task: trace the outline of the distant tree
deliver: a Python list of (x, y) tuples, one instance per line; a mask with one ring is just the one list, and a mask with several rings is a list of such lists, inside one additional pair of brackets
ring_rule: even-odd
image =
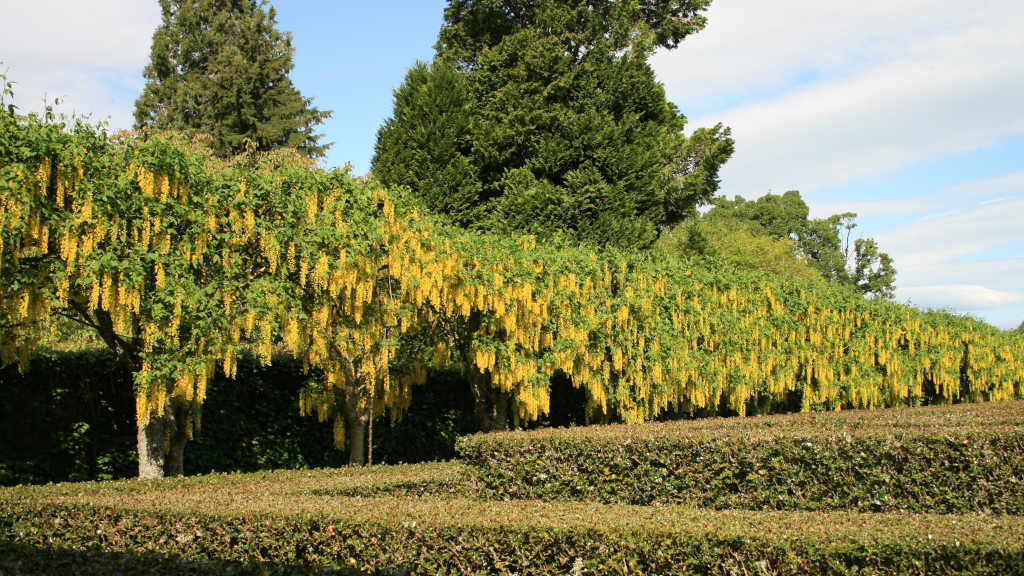
[(160, 0), (162, 23), (154, 33), (149, 63), (143, 72), (147, 81), (143, 93), (136, 102), (135, 126), (177, 130), (210, 136), (212, 149), (220, 156), (225, 157), (244, 151), (248, 139), (259, 151), (292, 146), (310, 157), (322, 157), (328, 146), (319, 143), (320, 136), (312, 130), (331, 114), (316, 108), (293, 85), (288, 76), (293, 67), (291, 36), (278, 30), (273, 8), (258, 0)]
[(806, 258), (800, 255), (794, 240), (787, 237), (779, 237), (767, 234), (759, 223), (720, 213), (709, 216), (687, 220), (661, 236), (657, 245), (671, 256), (711, 261), (732, 269), (760, 271), (770, 275), (805, 281), (822, 280), (821, 274), (807, 263)]
[(892, 299), (896, 272), (891, 256), (882, 252), (874, 239), (856, 239), (851, 253), (849, 239), (852, 229), (856, 227), (856, 214), (848, 212), (818, 219), (809, 218), (809, 209), (798, 191), (792, 190), (780, 195), (768, 194), (755, 200), (746, 200), (738, 196), (731, 200), (720, 198), (714, 200), (714, 207), (701, 220), (716, 220), (727, 218), (756, 223), (761, 235), (791, 241), (794, 252), (829, 282), (852, 286), (862, 295)]
[(875, 240), (869, 239), (856, 239), (855, 243), (853, 283), (858, 292), (882, 298), (891, 299), (894, 295), (895, 270), (892, 264), (892, 259), (888, 254), (881, 252)]

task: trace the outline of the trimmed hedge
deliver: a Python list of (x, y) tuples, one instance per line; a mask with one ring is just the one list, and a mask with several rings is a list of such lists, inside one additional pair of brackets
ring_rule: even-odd
[(622, 425), (477, 435), (459, 439), (458, 450), (490, 497), (578, 500), (635, 504), (676, 503), (718, 509), (906, 511), (944, 513), (983, 512), (1024, 515), (1024, 401), (1002, 403), (724, 419), (720, 418), (630, 426)]
[(15, 573), (50, 572), (56, 560), (63, 571), (85, 573), (213, 573), (482, 574), (486, 573), (545, 574), (617, 573), (644, 574), (1024, 574), (1024, 521), (1016, 516), (883, 514), (698, 510), (684, 506), (638, 506), (539, 502), (487, 502), (460, 496), (336, 496), (338, 490), (375, 486), (459, 484), (467, 471), (456, 463), (351, 470), (220, 475), (150, 482), (139, 481), (0, 488), (0, 571)]

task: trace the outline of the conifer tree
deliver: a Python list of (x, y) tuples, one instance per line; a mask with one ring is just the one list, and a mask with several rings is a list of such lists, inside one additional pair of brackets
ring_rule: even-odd
[(161, 0), (162, 22), (153, 35), (150, 60), (144, 72), (147, 82), (143, 93), (136, 102), (135, 118), (137, 127), (150, 127), (210, 135), (212, 148), (219, 156), (226, 157), (244, 151), (248, 139), (259, 151), (292, 146), (310, 157), (322, 157), (328, 145), (319, 144), (320, 136), (312, 130), (331, 114), (313, 107), (311, 98), (305, 98), (293, 85), (287, 74), (293, 69), (291, 35), (278, 31), (274, 9), (261, 0)]
[(474, 54), (471, 66), (451, 60), (443, 50), (433, 64), (419, 64), (409, 71), (405, 83), (396, 91), (394, 116), (379, 131), (372, 173), (387, 185), (407, 185), (433, 211), (449, 215), (456, 224), (471, 228), (544, 237), (561, 233), (592, 244), (636, 248), (650, 246), (662, 229), (693, 214), (696, 206), (708, 201), (718, 187), (718, 169), (732, 154), (733, 142), (728, 129), (720, 125), (683, 135), (686, 119), (669, 101), (642, 51), (617, 52), (594, 48), (578, 59), (564, 48), (561, 36), (527, 27)]

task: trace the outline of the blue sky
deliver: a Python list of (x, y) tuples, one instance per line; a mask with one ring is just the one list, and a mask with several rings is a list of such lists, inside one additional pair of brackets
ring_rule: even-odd
[[(1024, 322), (1024, 87), (1024, 35), (1019, 33), (1024, 4), (1013, 0), (979, 0), (967, 11), (946, 0), (862, 0), (858, 2), (787, 0), (715, 0), (707, 29), (683, 42), (677, 50), (658, 53), (651, 61), (669, 96), (698, 128), (721, 121), (733, 128), (737, 151), (722, 173), (722, 193), (750, 198), (798, 188), (817, 217), (850, 210), (859, 213), (857, 233), (875, 238), (896, 260), (898, 301), (972, 314), (1005, 329)], [(325, 162), (332, 167), (352, 162), (358, 174), (368, 170), (377, 128), (391, 113), (392, 93), (416, 59), (429, 60), (446, 2), (439, 0), (357, 2), (276, 0), (279, 28), (292, 32), (296, 49), (293, 82), (321, 108), (335, 111), (321, 131), (333, 145)], [(9, 78), (16, 82), (16, 102), (24, 111), (41, 110), (43, 99), (62, 98), (61, 110), (109, 120), (112, 128), (129, 127), (134, 100), (140, 91), (151, 35), (160, 18), (156, 4), (137, 0), (36, 0), (30, 3), (13, 0), (0, 5), (0, 21), (20, 23), (0, 35), (0, 59)]]

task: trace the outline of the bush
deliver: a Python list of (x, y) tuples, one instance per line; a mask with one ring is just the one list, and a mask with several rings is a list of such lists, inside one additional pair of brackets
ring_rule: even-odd
[(718, 509), (832, 510), (893, 511), (1024, 514), (1024, 401), (1004, 403), (725, 419), (711, 419), (632, 426), (623, 425), (478, 435), (460, 439), (458, 452), (474, 470), (477, 479), (493, 497), (585, 500), (634, 504), (679, 503)]
[(134, 404), (131, 373), (117, 364), (113, 355), (104, 349), (67, 352), (46, 352), (36, 356), (23, 375), (14, 365), (0, 369), (0, 458), (0, 485), (70, 480), (109, 479), (133, 475), (136, 470)]
[(458, 485), (467, 472), (458, 463), (408, 466), (207, 476), (151, 482), (141, 481), (0, 489), (0, 571), (28, 572), (49, 570), (54, 559), (70, 572), (165, 571), (205, 574), (232, 571), (247, 573), (456, 574), (504, 573), (533, 574), (629, 573), (634, 574), (1018, 574), (1024, 572), (1024, 524), (1010, 516), (950, 516), (897, 513), (711, 511), (673, 505), (653, 507), (547, 502), (486, 502), (470, 498), (460, 489), (443, 497), (385, 496), (350, 492), (375, 487), (387, 494), (402, 486)]

